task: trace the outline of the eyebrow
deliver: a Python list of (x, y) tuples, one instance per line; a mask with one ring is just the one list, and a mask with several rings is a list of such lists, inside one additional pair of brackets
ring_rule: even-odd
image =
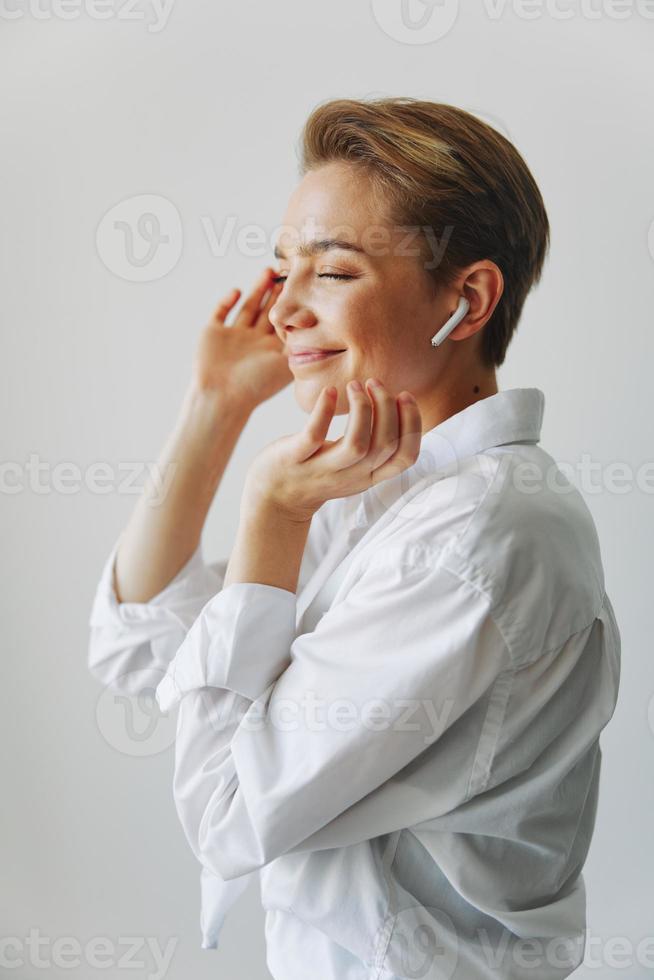
[[(314, 240), (304, 243), (300, 243), (296, 250), (296, 254), (301, 257), (308, 257), (328, 251), (336, 249), (347, 250), (365, 254), (365, 250), (353, 243), (339, 239), (322, 239)], [(274, 258), (281, 259), (287, 258), (284, 252), (277, 244), (274, 248)]]

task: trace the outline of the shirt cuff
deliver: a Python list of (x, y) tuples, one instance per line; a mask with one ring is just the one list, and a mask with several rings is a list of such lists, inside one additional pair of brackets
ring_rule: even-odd
[(296, 592), (261, 583), (236, 583), (229, 585), (207, 602), (180, 646), (165, 675), (156, 688), (155, 695), (161, 711), (168, 711), (187, 691), (208, 686), (230, 690), (254, 701), (276, 680), (290, 662), (290, 648), (296, 632)]

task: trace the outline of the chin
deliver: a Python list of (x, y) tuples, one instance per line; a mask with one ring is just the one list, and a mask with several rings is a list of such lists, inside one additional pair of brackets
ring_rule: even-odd
[(311, 382), (295, 377), (295, 395), (296, 401), (300, 408), (307, 414), (313, 411), (316, 402), (323, 388), (330, 384), (335, 385), (337, 389), (337, 398), (334, 411), (334, 415), (339, 415), (349, 411), (347, 396), (342, 385), (337, 381), (325, 382), (321, 384), (314, 381)]

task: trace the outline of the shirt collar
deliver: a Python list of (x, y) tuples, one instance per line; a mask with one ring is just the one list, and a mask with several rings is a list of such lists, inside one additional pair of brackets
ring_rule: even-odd
[(544, 392), (536, 387), (506, 389), (473, 403), (440, 423), (423, 434), (419, 457), (413, 465), (387, 481), (383, 494), (383, 504), (375, 486), (359, 494), (353, 521), (356, 527), (365, 527), (375, 520), (379, 506), (385, 509), (389, 504), (389, 496), (400, 496), (413, 482), (431, 472), (436, 472), (468, 457), (497, 446), (520, 442), (537, 443), (540, 439), (545, 399)]

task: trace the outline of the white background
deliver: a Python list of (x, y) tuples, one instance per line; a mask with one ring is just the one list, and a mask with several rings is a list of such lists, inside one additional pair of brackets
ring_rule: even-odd
[[(165, 23), (150, 2), (129, 9), (119, 2), (94, 10), (72, 0), (59, 9), (46, 0), (4, 0), (0, 19), (2, 100), (2, 373), (4, 479), (2, 501), (2, 887), (0, 934), (21, 943), (23, 964), (7, 973), (20, 979), (43, 976), (26, 942), (31, 929), (47, 940), (40, 953), (52, 976), (146, 978), (155, 968), (146, 946), (135, 955), (142, 968), (119, 967), (120, 945), (107, 968), (56, 966), (53, 940), (135, 937), (177, 942), (167, 978), (267, 977), (259, 893), (250, 888), (226, 921), (220, 951), (200, 950), (198, 869), (173, 810), (171, 732), (163, 729), (138, 750), (119, 731), (120, 704), (110, 703), (86, 668), (89, 608), (101, 566), (137, 498), (119, 485), (124, 465), (154, 461), (176, 416), (199, 331), (221, 295), (235, 284), (247, 291), (272, 256), (272, 237), (297, 178), (296, 146), (302, 122), (316, 103), (330, 97), (408, 95), (451, 103), (486, 116), (516, 143), (541, 187), (552, 225), (552, 248), (542, 282), (530, 298), (498, 380), (500, 388), (538, 386), (547, 396), (541, 445), (574, 469), (599, 531), (607, 584), (623, 637), (621, 700), (601, 740), (603, 759), (599, 814), (585, 873), (592, 961), (575, 976), (644, 978), (650, 971), (636, 946), (654, 934), (651, 833), (654, 802), (654, 664), (651, 641), (651, 556), (654, 546), (654, 490), (652, 409), (654, 210), (652, 115), (654, 12), (648, 5), (600, 0), (535, 4), (468, 2), (442, 38), (398, 29), (400, 0), (215, 4), (176, 0)], [(205, 528), (204, 545), (208, 560), (228, 555), (235, 533), (240, 489), (247, 464), (263, 445), (305, 421), (289, 386), (254, 413), (238, 445)], [(164, 197), (179, 216), (155, 279), (133, 282), (139, 268), (98, 228), (107, 211), (122, 202), (128, 223), (139, 209), (130, 199), (142, 195)], [(91, 465), (104, 460), (116, 476), (106, 494), (87, 484)], [(253, 223), (264, 230), (264, 246), (257, 256), (237, 241), (237, 231)], [(219, 238), (230, 219), (236, 228), (225, 249), (211, 248), (207, 227)], [(432, 17), (455, 16), (457, 6), (446, 0)], [(582, 485), (584, 456), (593, 463), (592, 485)], [(29, 459), (43, 464), (39, 485), (30, 478)], [(58, 463), (72, 463), (65, 493)]]

